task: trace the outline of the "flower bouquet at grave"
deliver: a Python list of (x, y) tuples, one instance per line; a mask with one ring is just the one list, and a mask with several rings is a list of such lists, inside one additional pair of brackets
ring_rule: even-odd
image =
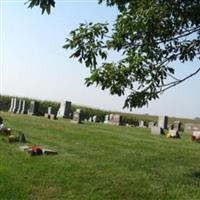
[(192, 141), (195, 141), (200, 142), (200, 131), (193, 131), (191, 138)]
[(169, 131), (166, 135), (167, 138), (180, 138), (180, 136), (177, 130), (169, 130)]

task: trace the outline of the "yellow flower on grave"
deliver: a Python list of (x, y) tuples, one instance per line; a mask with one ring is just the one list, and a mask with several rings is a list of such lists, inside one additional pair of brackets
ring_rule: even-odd
[(171, 134), (169, 133), (167, 133), (166, 137), (169, 138), (171, 137)]

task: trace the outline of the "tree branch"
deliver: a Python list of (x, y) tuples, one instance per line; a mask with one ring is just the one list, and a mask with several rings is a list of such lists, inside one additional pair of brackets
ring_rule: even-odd
[(157, 93), (157, 94), (162, 93), (167, 90), (185, 81), (195, 75), (200, 71), (200, 68), (198, 68), (195, 72), (180, 80), (175, 81), (165, 85), (165, 86), (169, 85), (169, 86), (163, 89), (162, 89), (158, 92)]

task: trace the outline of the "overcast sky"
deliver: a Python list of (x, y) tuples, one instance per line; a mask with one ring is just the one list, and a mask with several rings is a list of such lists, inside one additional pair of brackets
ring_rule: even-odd
[[(125, 97), (110, 96), (107, 91), (102, 91), (98, 88), (92, 87), (87, 88), (84, 84), (84, 78), (88, 76), (88, 70), (82, 65), (75, 60), (69, 59), (70, 52), (63, 49), (62, 46), (69, 35), (70, 30), (74, 29), (82, 22), (113, 22), (118, 11), (114, 8), (108, 8), (103, 5), (98, 5), (96, 0), (73, 0), (57, 1), (56, 8), (52, 10), (52, 15), (41, 15), (41, 10), (37, 8), (29, 9), (24, 5), (24, 1), (19, 0), (13, 1), (5, 0), (1, 1), (1, 93), (4, 94), (36, 98), (44, 100), (54, 100), (58, 101), (69, 100), (74, 104), (85, 105), (108, 110), (129, 112), (122, 109)], [(194, 117), (200, 116), (200, 74), (178, 86), (168, 91), (161, 96), (160, 99), (152, 102), (148, 106), (141, 109), (133, 109), (132, 113), (147, 113), (157, 115), (164, 115), (195, 118)], [(195, 70), (200, 66), (200, 61), (189, 63), (183, 65), (176, 63), (177, 76), (181, 78)], [(116, 55), (112, 55), (112, 59), (118, 59)]]

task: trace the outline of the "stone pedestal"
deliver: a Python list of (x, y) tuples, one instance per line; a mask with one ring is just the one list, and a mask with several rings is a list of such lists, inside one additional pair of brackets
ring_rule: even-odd
[(151, 126), (151, 134), (156, 135), (161, 135), (163, 133), (163, 129), (160, 127), (153, 126), (152, 128)]

